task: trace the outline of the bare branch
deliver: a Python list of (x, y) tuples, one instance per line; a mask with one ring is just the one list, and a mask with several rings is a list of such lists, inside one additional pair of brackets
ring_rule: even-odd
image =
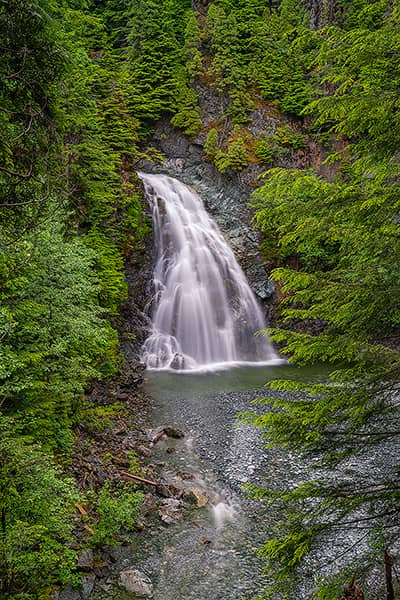
[(26, 179), (30, 178), (32, 175), (34, 162), (32, 160), (28, 173), (24, 174), (12, 171), (9, 169), (5, 167), (0, 166), (0, 171), (6, 172), (9, 175), (21, 178)]

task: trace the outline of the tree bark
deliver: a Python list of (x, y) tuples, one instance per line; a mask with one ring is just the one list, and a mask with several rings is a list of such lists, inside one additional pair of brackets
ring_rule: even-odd
[(386, 600), (395, 600), (394, 590), (393, 583), (393, 576), (392, 572), (393, 564), (393, 558), (389, 554), (387, 550), (385, 550), (384, 555), (385, 570), (386, 588)]

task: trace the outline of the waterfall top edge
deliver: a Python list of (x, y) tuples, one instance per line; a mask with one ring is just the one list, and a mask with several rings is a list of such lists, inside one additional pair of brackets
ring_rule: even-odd
[(177, 374), (196, 374), (211, 373), (244, 367), (261, 367), (280, 366), (287, 365), (288, 361), (283, 358), (274, 358), (266, 361), (238, 361), (224, 362), (204, 364), (194, 368), (186, 369), (175, 369), (168, 367), (155, 368), (153, 367), (146, 367), (146, 371), (153, 372), (165, 372)]

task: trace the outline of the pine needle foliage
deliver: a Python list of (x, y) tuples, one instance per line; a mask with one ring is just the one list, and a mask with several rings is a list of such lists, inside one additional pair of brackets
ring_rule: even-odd
[[(269, 331), (274, 341), (280, 344), (291, 361), (301, 366), (325, 362), (335, 367), (326, 384), (310, 385), (276, 380), (270, 387), (283, 393), (282, 399), (262, 398), (266, 413), (244, 415), (247, 420), (264, 429), (268, 444), (282, 446), (319, 459), (320, 477), (285, 489), (253, 489), (253, 493), (275, 504), (281, 517), (261, 552), (275, 580), (269, 594), (284, 594), (288, 598), (297, 598), (295, 581), (303, 580), (309, 555), (322, 545), (333, 544), (334, 538), (353, 531), (355, 544), (344, 543), (343, 551), (331, 568), (332, 576), (324, 579), (313, 576), (318, 598), (335, 599), (346, 582), (355, 576), (372, 594), (384, 594), (384, 556), (397, 557), (398, 518), (400, 510), (398, 464), (387, 448), (398, 448), (399, 431), (398, 384), (400, 375), (399, 328), (400, 322), (399, 291), (399, 188), (397, 95), (399, 20), (398, 6), (387, 2), (353, 3), (341, 16), (341, 22), (320, 31), (316, 64), (320, 76), (315, 98), (305, 109), (315, 117), (314, 127), (334, 133), (341, 151), (333, 152), (329, 160), (336, 161), (336, 174), (329, 182), (312, 171), (273, 169), (266, 172), (263, 185), (254, 194), (255, 221), (265, 236), (264, 244), (278, 266), (272, 274), (284, 293), (280, 316), (282, 326)], [(317, 323), (319, 333), (301, 333), (290, 328), (301, 322)], [(379, 583), (371, 584), (371, 573), (381, 572)], [(357, 548), (357, 560), (351, 560)]]

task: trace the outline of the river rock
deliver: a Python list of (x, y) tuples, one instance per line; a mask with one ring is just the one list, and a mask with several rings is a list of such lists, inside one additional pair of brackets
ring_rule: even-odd
[(93, 549), (83, 549), (80, 553), (78, 559), (77, 566), (79, 570), (86, 571), (92, 571), (95, 565)]
[(175, 524), (182, 519), (182, 515), (181, 508), (182, 506), (180, 501), (174, 498), (168, 498), (163, 501), (161, 506), (159, 510), (159, 515), (162, 522), (167, 525), (171, 525)]
[(124, 571), (120, 572), (118, 582), (120, 587), (124, 588), (128, 592), (134, 594), (138, 598), (152, 598), (153, 594), (153, 586), (151, 580), (146, 575), (135, 569), (131, 568)]
[(205, 492), (199, 488), (193, 487), (188, 490), (185, 494), (185, 499), (199, 508), (206, 506), (209, 500)]
[(96, 577), (94, 573), (90, 573), (92, 574), (83, 575), (81, 583), (82, 587), (82, 594), (83, 598), (88, 598), (92, 592), (94, 588)]
[(184, 492), (183, 488), (179, 486), (172, 482), (168, 482), (159, 484), (156, 489), (158, 494), (166, 498), (174, 498), (172, 497), (180, 498)]
[(182, 438), (186, 435), (185, 434), (181, 429), (175, 427), (169, 426), (167, 426), (162, 429), (167, 437), (178, 439)]

